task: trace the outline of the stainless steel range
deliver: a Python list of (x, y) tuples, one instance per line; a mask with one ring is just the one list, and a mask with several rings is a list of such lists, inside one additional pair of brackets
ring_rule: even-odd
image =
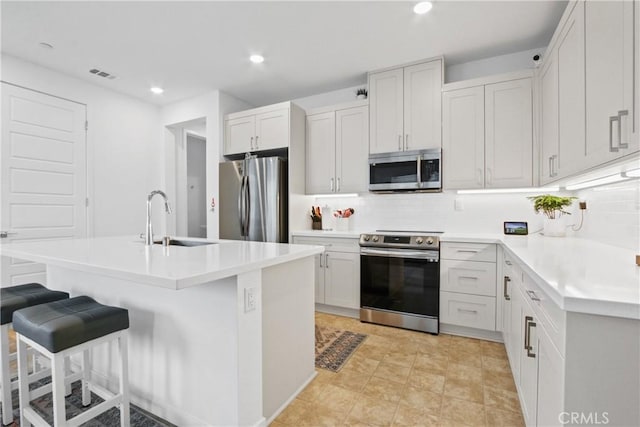
[(360, 320), (368, 322), (428, 332), (435, 334), (439, 333), (439, 291), (440, 279), (439, 256), (439, 232), (379, 230), (371, 234), (362, 234), (359, 241), (361, 258), (361, 299)]

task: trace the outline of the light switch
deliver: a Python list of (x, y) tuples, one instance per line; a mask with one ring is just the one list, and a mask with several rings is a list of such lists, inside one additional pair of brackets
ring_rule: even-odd
[(454, 210), (457, 211), (463, 211), (464, 209), (463, 199), (457, 198), (454, 201)]

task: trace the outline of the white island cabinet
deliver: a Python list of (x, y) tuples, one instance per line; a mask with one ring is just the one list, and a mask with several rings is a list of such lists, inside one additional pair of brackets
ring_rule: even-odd
[[(266, 425), (314, 378), (314, 257), (323, 251), (321, 247), (256, 242), (220, 241), (197, 247), (160, 246), (146, 247), (142, 241), (133, 237), (116, 237), (25, 243), (0, 244), (0, 255), (47, 264), (47, 288), (69, 292), (72, 296), (87, 295), (102, 303), (128, 309), (130, 318), (129, 353), (129, 378), (133, 403), (181, 426)], [(116, 378), (109, 346), (92, 351), (92, 375), (103, 387), (114, 388), (109, 378)]]

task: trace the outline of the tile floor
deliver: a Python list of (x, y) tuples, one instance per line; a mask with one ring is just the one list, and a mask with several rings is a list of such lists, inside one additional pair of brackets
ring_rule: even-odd
[(316, 323), (368, 334), (368, 337), (339, 373), (319, 369), (316, 379), (272, 422), (271, 427), (296, 426), (472, 426), (524, 426), (518, 398), (503, 344), (442, 334), (438, 336), (376, 325), (361, 323), (356, 319), (316, 313)]

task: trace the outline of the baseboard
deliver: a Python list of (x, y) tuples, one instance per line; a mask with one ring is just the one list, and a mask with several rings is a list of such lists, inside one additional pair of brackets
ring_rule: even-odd
[(491, 331), (455, 325), (452, 325), (440, 323), (439, 328), (439, 332), (442, 333), (459, 336), (480, 339), (503, 343), (502, 333), (497, 331)]
[(282, 413), (287, 406), (310, 384), (317, 375), (317, 372), (314, 370), (313, 374), (293, 393), (292, 396), (283, 403), (266, 421), (266, 425), (268, 425), (275, 420), (276, 417)]
[(359, 319), (360, 317), (360, 309), (355, 309), (340, 307), (322, 304), (316, 303), (315, 306), (315, 310), (319, 312), (348, 317)]

